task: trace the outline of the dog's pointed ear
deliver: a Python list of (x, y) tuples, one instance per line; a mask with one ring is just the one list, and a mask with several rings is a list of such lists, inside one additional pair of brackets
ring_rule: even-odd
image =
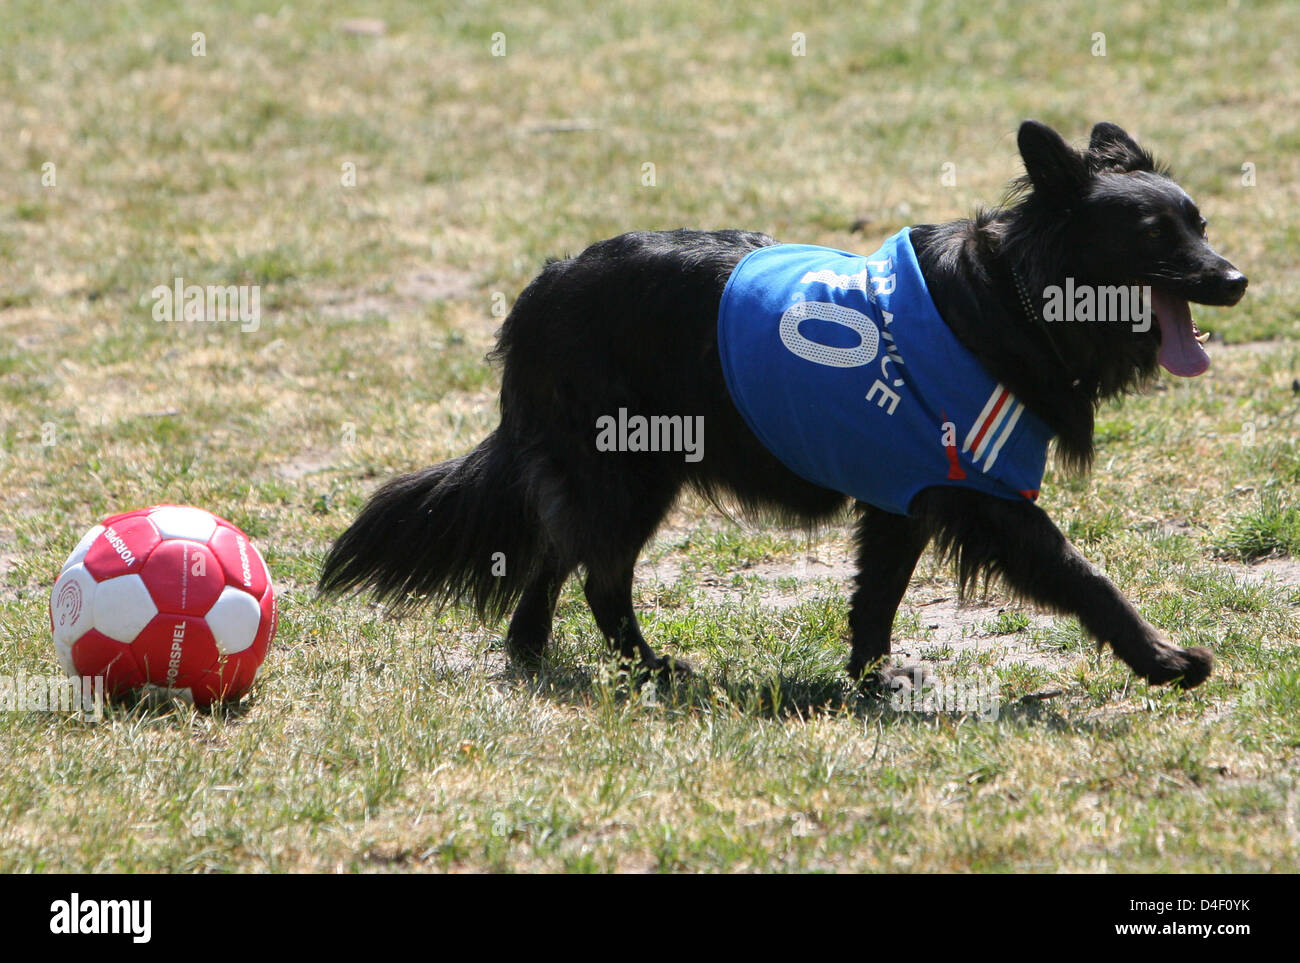
[(1089, 151), (1099, 153), (1117, 147), (1122, 148), (1136, 155), (1140, 155), (1143, 149), (1119, 126), (1110, 122), (1100, 122), (1094, 126), (1091, 135)]
[(1040, 122), (1027, 120), (1021, 124), (1018, 133), (1018, 147), (1029, 178), (1033, 185), (1035, 193), (1061, 205), (1066, 208), (1081, 197), (1090, 177), (1089, 167), (1083, 155), (1068, 145), (1054, 129)]
[(1093, 127), (1088, 153), (1090, 163), (1094, 171), (1107, 170), (1127, 171), (1144, 170), (1155, 170), (1152, 156), (1118, 125), (1108, 122), (1101, 122)]

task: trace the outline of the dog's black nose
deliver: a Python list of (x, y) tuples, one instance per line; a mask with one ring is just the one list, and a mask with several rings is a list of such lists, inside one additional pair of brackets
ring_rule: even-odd
[(1229, 300), (1229, 304), (1234, 304), (1243, 296), (1248, 284), (1248, 278), (1241, 272), (1234, 269), (1225, 274), (1222, 280), (1222, 288), (1225, 295)]

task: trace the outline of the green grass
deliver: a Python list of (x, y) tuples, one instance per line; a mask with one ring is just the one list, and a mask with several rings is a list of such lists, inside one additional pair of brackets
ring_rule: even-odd
[(1006, 635), (1021, 632), (1027, 629), (1030, 624), (1030, 617), (1024, 612), (1003, 610), (999, 612), (997, 618), (988, 622), (985, 627), (990, 634), (997, 635)]
[(1277, 555), (1300, 555), (1300, 507), (1284, 503), (1275, 492), (1261, 499), (1257, 506), (1238, 513), (1230, 518), (1226, 531), (1220, 543), (1220, 548), (1228, 555), (1248, 562)]
[[(1220, 3), (869, 3), (861, 8), (628, 0), (591, 17), (589, 5), (367, 3), (384, 36), (350, 35), (327, 6), (7, 1), (0, 50), (0, 624), (0, 676), (57, 672), (45, 614), (51, 578), (83, 530), (109, 513), (159, 501), (198, 503), (230, 518), (257, 538), (275, 575), (283, 621), (262, 678), (241, 708), (217, 713), (118, 707), (97, 723), (46, 713), (0, 711), (0, 870), (1294, 871), (1300, 863), (1300, 598), (1299, 555), (1300, 195), (1300, 62), (1292, 4), (1248, 1), (1229, 17)], [(652, 644), (694, 662), (703, 681), (683, 692), (639, 689), (602, 660), (600, 639), (575, 582), (562, 594), (551, 669), (530, 681), (507, 667), (501, 631), (457, 611), (393, 620), (359, 600), (319, 602), (311, 589), (324, 550), (384, 477), (467, 451), (495, 425), (498, 372), (483, 362), (500, 315), (543, 261), (630, 228), (744, 227), (799, 241), (867, 251), (903, 224), (944, 221), (996, 200), (1018, 169), (1013, 130), (1030, 115), (1081, 141), (1096, 120), (1116, 120), (1167, 159), (1209, 219), (1211, 240), (1252, 278), (1238, 308), (1196, 310), (1216, 363), (1210, 374), (1107, 406), (1099, 413), (1097, 470), (1086, 480), (1049, 471), (1041, 503), (1080, 547), (1175, 641), (1214, 648), (1216, 674), (1192, 694), (1150, 689), (1086, 639), (1073, 619), (1035, 619), (998, 594), (971, 611), (933, 608), (954, 593), (950, 574), (928, 555), (898, 617), (897, 645), (950, 685), (992, 680), (998, 713), (909, 712), (856, 692), (844, 677), (849, 534), (734, 525), (693, 500), (675, 511), (638, 579), (637, 604)], [(260, 327), (153, 322), (150, 291), (181, 276), (189, 283), (261, 285)], [(507, 56), (490, 56), (493, 32), (507, 34)], [(1107, 56), (1091, 56), (1094, 31), (1107, 34)], [(194, 31), (205, 33), (206, 57), (191, 55)]]

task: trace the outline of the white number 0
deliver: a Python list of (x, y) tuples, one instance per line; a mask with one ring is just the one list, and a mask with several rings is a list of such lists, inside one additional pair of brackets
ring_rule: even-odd
[[(786, 348), (801, 358), (822, 365), (834, 367), (855, 367), (871, 363), (877, 357), (879, 346), (879, 331), (871, 319), (862, 313), (847, 307), (827, 302), (803, 301), (792, 306), (783, 313), (779, 327), (780, 337)], [(856, 347), (842, 348), (822, 344), (805, 337), (799, 330), (800, 323), (809, 319), (823, 320), (844, 326), (857, 333), (862, 341)]]

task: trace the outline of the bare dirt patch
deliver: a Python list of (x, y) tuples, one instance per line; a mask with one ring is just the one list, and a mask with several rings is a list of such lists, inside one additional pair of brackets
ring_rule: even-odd
[(1267, 559), (1248, 565), (1235, 565), (1230, 568), (1249, 581), (1267, 583), (1271, 582), (1293, 587), (1300, 587), (1300, 559), (1287, 556), (1278, 558)]
[(463, 271), (435, 266), (421, 268), (374, 286), (366, 292), (340, 291), (330, 293), (320, 302), (318, 310), (326, 317), (357, 320), (373, 317), (400, 317), (420, 313), (431, 303), (466, 299), (476, 291), (476, 281)]
[[(893, 648), (895, 657), (906, 661), (951, 662), (966, 654), (991, 653), (997, 660), (1018, 662), (1051, 671), (1064, 669), (1075, 659), (1047, 648), (1034, 639), (1054, 623), (1054, 617), (1023, 608), (993, 592), (961, 601), (945, 566), (924, 559), (897, 615)], [(857, 566), (846, 543), (815, 544), (809, 552), (794, 558), (772, 559), (709, 573), (695, 572), (692, 596), (718, 605), (739, 604), (742, 595), (778, 612), (825, 594), (832, 588), (842, 593), (846, 609), (855, 586)], [(688, 573), (686, 557), (671, 551), (656, 558), (643, 558), (637, 568), (638, 585), (669, 587)], [(1005, 611), (1024, 612), (1029, 624), (1014, 632), (998, 632), (994, 625)], [(688, 528), (668, 524), (654, 543), (677, 540)]]
[(305, 476), (318, 473), (334, 467), (336, 454), (334, 450), (328, 449), (313, 448), (302, 452), (289, 461), (275, 466), (274, 470), (276, 475), (287, 480), (296, 480)]

